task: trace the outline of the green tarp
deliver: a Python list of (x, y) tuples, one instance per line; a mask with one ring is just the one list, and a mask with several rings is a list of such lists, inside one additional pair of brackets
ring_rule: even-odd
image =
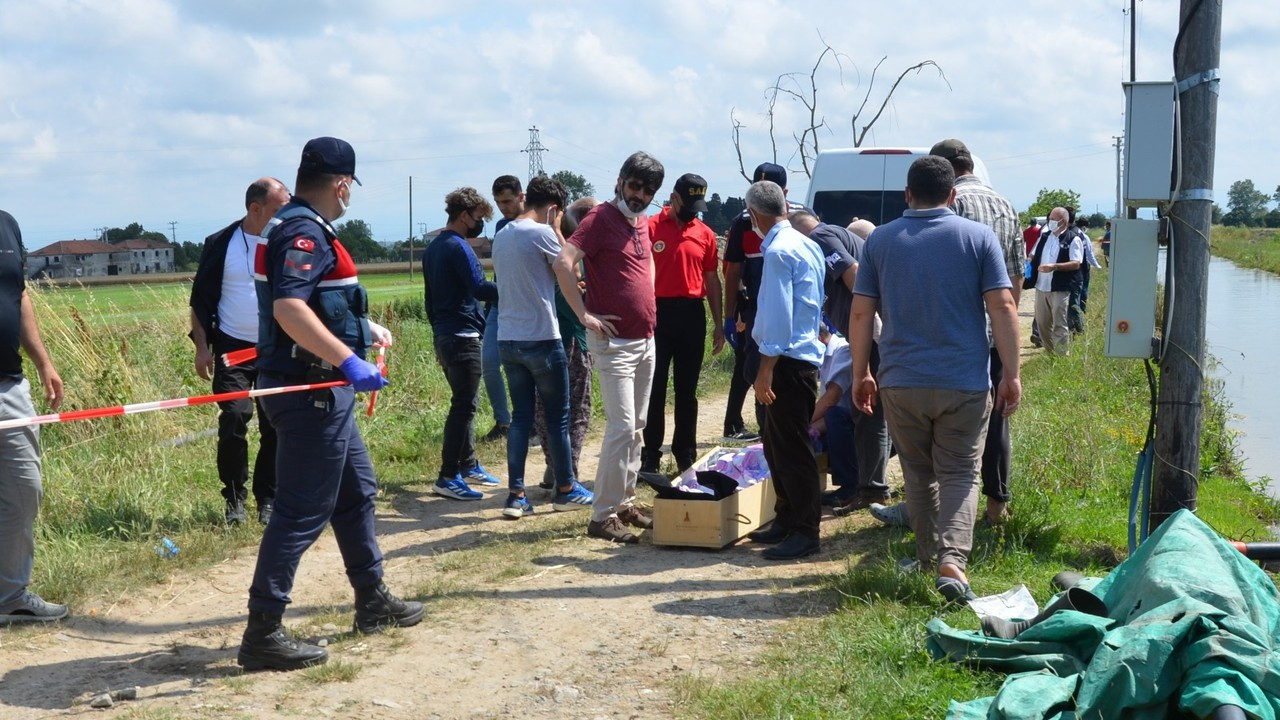
[(1010, 674), (995, 697), (951, 704), (946, 720), (1163, 720), (1181, 711), (1190, 717), (1207, 718), (1221, 704), (1238, 704), (1253, 718), (1280, 719), (1280, 594), (1269, 577), (1188, 510), (1173, 515), (1135, 552), (1092, 589), (1109, 608), (1109, 619), (1064, 610), (1022, 633), (1016, 640), (991, 639), (975, 632), (954, 630), (937, 618), (929, 623), (927, 645), (931, 655)]

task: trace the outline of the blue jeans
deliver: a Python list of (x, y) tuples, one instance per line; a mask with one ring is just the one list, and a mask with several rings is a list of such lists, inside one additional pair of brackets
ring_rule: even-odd
[(855, 488), (858, 483), (857, 453), (853, 440), (855, 419), (852, 411), (837, 405), (828, 409), (824, 417), (826, 426), (825, 440), (829, 468), (833, 486)]
[(512, 422), (512, 418), (508, 403), (507, 387), (504, 381), (502, 364), (497, 336), (498, 328), (498, 308), (496, 304), (491, 306), (486, 316), (481, 359), (483, 384), (497, 425), (509, 426)]
[(569, 486), (574, 482), (569, 427), (569, 393), (568, 364), (563, 345), (559, 339), (538, 341), (499, 341), (498, 346), (510, 390), (512, 403), (512, 421), (508, 436), (507, 449), (509, 488), (513, 494), (523, 493), (529, 438), (532, 429), (536, 395), (540, 395), (544, 406), (547, 436), (558, 488)]

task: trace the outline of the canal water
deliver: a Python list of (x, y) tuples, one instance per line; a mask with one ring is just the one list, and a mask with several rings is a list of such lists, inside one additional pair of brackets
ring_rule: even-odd
[(1213, 257), (1210, 262), (1207, 295), (1206, 337), (1209, 351), (1218, 364), (1210, 368), (1210, 375), (1221, 379), (1235, 418), (1234, 427), (1240, 431), (1239, 448), (1244, 460), (1246, 475), (1252, 479), (1270, 478), (1270, 495), (1280, 498), (1280, 385), (1276, 381), (1280, 363), (1280, 276), (1258, 270), (1242, 268), (1227, 260)]
[[(1206, 338), (1210, 357), (1209, 376), (1222, 380), (1233, 418), (1232, 426), (1239, 432), (1238, 445), (1246, 476), (1253, 480), (1268, 480), (1269, 495), (1280, 499), (1280, 390), (1273, 377), (1280, 368), (1280, 276), (1259, 270), (1243, 268), (1226, 259), (1210, 257), (1207, 296)], [(1163, 247), (1159, 252), (1158, 280), (1164, 283), (1166, 251)]]

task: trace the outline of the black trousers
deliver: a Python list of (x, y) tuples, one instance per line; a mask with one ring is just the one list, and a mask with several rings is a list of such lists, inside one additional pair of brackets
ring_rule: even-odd
[(482, 366), (482, 339), (478, 337), (436, 336), (434, 340), (435, 355), (444, 372), (451, 391), (451, 401), (443, 432), (442, 457), (439, 476), (447, 480), (452, 478), (461, 471), (474, 468), (477, 463), (474, 444), (474, 418), (477, 410)]
[[(247, 499), (249, 474), (248, 461), (249, 451), (247, 439), (248, 428), (255, 409), (255, 400), (245, 399), (218, 403), (220, 408), (216, 460), (219, 477), (223, 485), (222, 496), (229, 504), (240, 503)], [(255, 343), (243, 341), (215, 330), (211, 345), (215, 360), (212, 389), (215, 394), (253, 389), (258, 377), (256, 360), (227, 367), (222, 358), (224, 353), (255, 347)], [(257, 405), (260, 435), (260, 443), (254, 465), (252, 490), (257, 505), (272, 502), (276, 494), (276, 470), (277, 436), (276, 431), (261, 407)]]
[(821, 485), (816, 460), (808, 433), (809, 422), (813, 414), (817, 398), (818, 368), (806, 362), (782, 356), (774, 367), (771, 387), (776, 398), (773, 403), (765, 406), (766, 421), (763, 434), (763, 449), (777, 496), (775, 521), (779, 527), (817, 539), (819, 535)]
[(697, 432), (698, 412), (697, 385), (705, 353), (706, 331), (706, 314), (703, 299), (681, 298), (658, 298), (654, 338), (656, 361), (646, 423), (643, 433), (643, 447), (646, 458), (654, 463), (660, 458), (665, 432), (665, 409), (668, 381), (674, 364), (674, 428), (671, 449), (680, 469), (688, 468), (697, 458)]
[(1003, 376), (1003, 366), (996, 348), (990, 350), (990, 372), (991, 390), (993, 402), (986, 439), (981, 461), (982, 493), (988, 498), (1002, 502), (1008, 502), (1011, 498), (1008, 482), (1011, 469), (1011, 448), (1010, 429), (1008, 420), (994, 405), (998, 388)]

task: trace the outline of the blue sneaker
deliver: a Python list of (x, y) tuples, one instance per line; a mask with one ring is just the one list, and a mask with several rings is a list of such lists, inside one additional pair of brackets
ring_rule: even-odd
[(469, 483), (483, 486), (494, 487), (501, 485), (501, 481), (496, 477), (490, 474), (478, 463), (474, 468), (462, 472), (461, 476), (463, 480)]
[(433, 487), (433, 492), (437, 495), (444, 497), (458, 500), (473, 501), (483, 499), (485, 494), (470, 488), (460, 476), (456, 475), (452, 478), (447, 480), (443, 477), (438, 479)]
[(526, 496), (518, 496), (510, 494), (505, 503), (502, 511), (503, 515), (509, 518), (516, 519), (534, 514), (534, 508), (528, 500)]
[(568, 511), (585, 509), (590, 507), (594, 501), (594, 494), (575, 480), (572, 487), (568, 493), (557, 491), (554, 495), (552, 501), (553, 511)]

